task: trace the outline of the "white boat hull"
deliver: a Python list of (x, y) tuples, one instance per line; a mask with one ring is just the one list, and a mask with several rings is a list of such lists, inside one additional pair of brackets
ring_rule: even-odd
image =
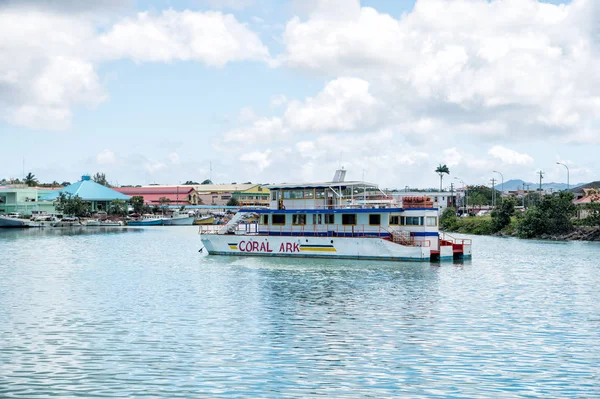
[(29, 227), (31, 226), (31, 222), (29, 220), (23, 219), (6, 217), (4, 216), (0, 216), (0, 227), (13, 227), (20, 228)]
[(311, 257), (353, 259), (402, 260), (429, 261), (431, 257), (430, 247), (407, 246), (392, 242), (383, 238), (373, 237), (334, 237), (275, 236), (226, 234), (201, 234), (201, 241), (209, 254), (222, 255), (301, 257)]
[(164, 225), (168, 226), (171, 225), (171, 226), (178, 225), (192, 225), (194, 221), (195, 218), (192, 216), (188, 216), (190, 217), (172, 218), (164, 218)]

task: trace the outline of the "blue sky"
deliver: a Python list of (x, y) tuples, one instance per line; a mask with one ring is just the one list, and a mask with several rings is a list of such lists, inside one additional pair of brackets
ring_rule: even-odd
[(340, 164), (348, 169), (348, 178), (371, 180), (385, 187), (430, 187), (439, 184), (433, 169), (440, 163), (448, 164), (452, 177), (459, 177), (471, 184), (486, 184), (498, 169), (506, 177), (535, 181), (535, 171), (544, 169), (547, 181), (566, 181), (565, 170), (557, 161), (569, 164), (572, 183), (599, 179), (597, 126), (600, 113), (600, 74), (596, 73), (599, 7), (590, 0), (576, 0), (565, 5), (558, 1), (512, 0), (499, 1), (469, 0), (372, 1), (331, 0), (279, 1), (271, 0), (99, 1), (90, 6), (67, 0), (60, 2), (0, 2), (0, 38), (11, 44), (0, 50), (0, 137), (4, 147), (0, 178), (20, 177), (31, 170), (41, 181), (75, 181), (84, 173), (104, 172), (113, 184), (175, 183), (212, 177), (218, 183), (328, 180)]

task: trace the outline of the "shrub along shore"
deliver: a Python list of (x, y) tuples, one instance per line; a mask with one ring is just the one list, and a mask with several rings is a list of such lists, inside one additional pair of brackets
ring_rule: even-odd
[(537, 204), (528, 208), (523, 212), (515, 210), (515, 201), (511, 199), (504, 199), (502, 203), (493, 210), (491, 216), (485, 216), (457, 217), (455, 208), (446, 208), (440, 219), (440, 228), (447, 232), (452, 232), (479, 235), (510, 236), (528, 239), (573, 240), (600, 241), (600, 203), (589, 203), (589, 217), (581, 220), (573, 218), (577, 210), (572, 202), (574, 196), (570, 193), (562, 192), (557, 195), (547, 195), (541, 198)]

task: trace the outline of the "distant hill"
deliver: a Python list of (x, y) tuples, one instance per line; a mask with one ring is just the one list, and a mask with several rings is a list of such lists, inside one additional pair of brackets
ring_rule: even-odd
[[(531, 191), (539, 188), (539, 183), (530, 182), (526, 182), (522, 180), (518, 179), (511, 179), (511, 180), (504, 182), (504, 191), (514, 191), (523, 189), (523, 185), (524, 183), (527, 189), (528, 184)], [(557, 183), (552, 182), (548, 183), (542, 183), (542, 189), (546, 191), (559, 191), (568, 189), (567, 183)], [(572, 188), (586, 184), (584, 183), (579, 183), (575, 184), (571, 184), (569, 187)], [(502, 189), (502, 184), (499, 184), (494, 187), (497, 191)]]

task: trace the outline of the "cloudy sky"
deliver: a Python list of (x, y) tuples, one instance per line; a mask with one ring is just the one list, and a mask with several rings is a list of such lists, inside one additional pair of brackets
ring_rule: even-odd
[(175, 183), (209, 178), (211, 164), (215, 183), (329, 180), (340, 165), (348, 170), (347, 178), (375, 182), (384, 187), (434, 187), (440, 184), (434, 170), (439, 163), (448, 165), (452, 175), (469, 184), (485, 184), (500, 171), (506, 180), (513, 178), (535, 181), (538, 169), (546, 173), (545, 182), (566, 182), (566, 169), (555, 162), (569, 164), (571, 183), (600, 179), (600, 2), (596, 0), (549, 1), (527, 0), (167, 0), (97, 0), (88, 3), (75, 0), (0, 0), (0, 178), (21, 177), (24, 169), (44, 181), (75, 181), (84, 173), (104, 172), (113, 184)]

